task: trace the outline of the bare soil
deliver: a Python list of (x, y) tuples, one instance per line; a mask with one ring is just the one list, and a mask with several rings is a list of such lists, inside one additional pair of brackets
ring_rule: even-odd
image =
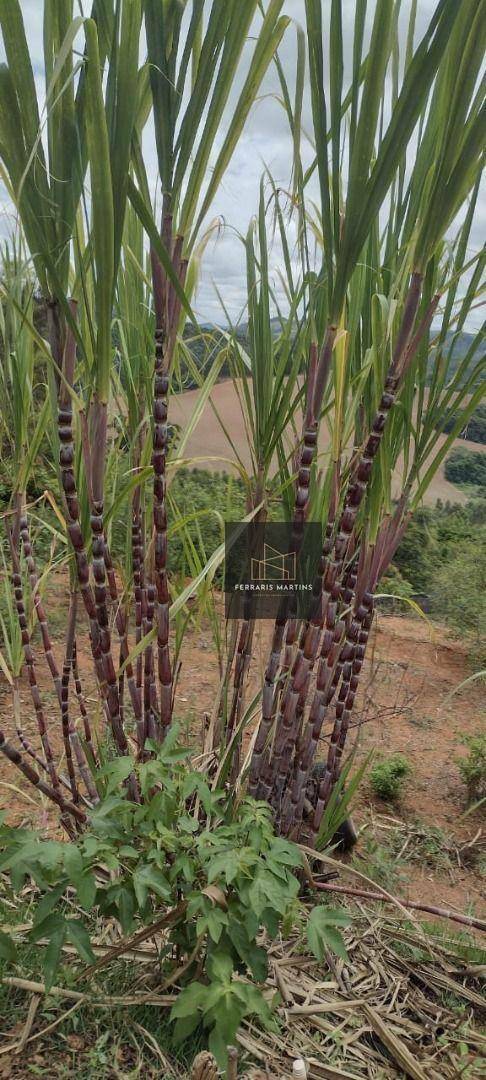
[[(381, 883), (392, 885), (403, 896), (461, 910), (485, 911), (484, 882), (480, 875), (481, 855), (484, 866), (484, 817), (479, 809), (465, 817), (466, 797), (457, 762), (466, 751), (461, 738), (485, 729), (486, 713), (483, 684), (471, 684), (452, 698), (447, 695), (471, 673), (465, 650), (440, 627), (432, 627), (415, 617), (380, 615), (376, 623), (357, 705), (351, 743), (358, 741), (357, 756), (360, 761), (373, 750), (377, 756), (398, 752), (405, 754), (413, 768), (397, 804), (385, 804), (373, 795), (368, 776), (361, 785), (354, 816), (361, 831), (356, 864), (366, 873), (373, 871), (376, 845), (383, 862)], [(209, 626), (189, 630), (184, 644), (177, 698), (177, 719), (196, 741), (206, 715), (211, 713), (220, 680)], [(51, 834), (58, 832), (57, 818), (49, 805), (41, 804), (36, 793), (0, 754), (0, 801), (11, 824), (27, 823)], [(60, 751), (62, 741), (52, 684), (37, 640), (38, 676), (46, 712), (57, 718), (51, 725), (52, 744)], [(61, 610), (68, 600), (65, 579), (60, 575), (50, 584), (57, 603), (52, 611), (52, 635), (57, 638), (55, 650), (61, 664), (63, 650)], [(263, 623), (258, 626), (250, 672), (250, 688), (259, 684), (265, 661), (271, 624)], [(24, 733), (36, 747), (40, 744), (26, 676), (22, 676), (20, 691)], [(0, 727), (16, 743), (10, 687), (0, 671)], [(94, 707), (95, 699), (87, 634), (82, 631), (77, 643), (85, 694)], [(429, 852), (418, 834), (423, 827), (440, 829), (439, 852)], [(325, 737), (319, 753), (326, 753)]]
[[(205, 404), (195, 429), (185, 446), (185, 456), (196, 467), (216, 471), (225, 471), (236, 475), (238, 471), (235, 461), (235, 451), (243, 467), (249, 470), (251, 463), (248, 436), (237, 390), (232, 379), (224, 379), (213, 387), (210, 400)], [(445, 479), (443, 462), (425, 495), (425, 501), (430, 505), (434, 505), (438, 499), (463, 504), (468, 500), (467, 494)], [(193, 416), (200, 394), (198, 388), (171, 397), (171, 422), (184, 427)], [(324, 422), (320, 429), (318, 450), (322, 466), (326, 464), (329, 448), (329, 432)], [(454, 445), (475, 451), (486, 452), (486, 446), (461, 439), (455, 441)], [(401, 491), (400, 462), (394, 477), (394, 495)], [(437, 438), (435, 445), (436, 451), (447, 438), (443, 434)], [(298, 410), (295, 417), (296, 430), (300, 432), (301, 420)], [(224, 418), (224, 429), (219, 421), (219, 417)]]

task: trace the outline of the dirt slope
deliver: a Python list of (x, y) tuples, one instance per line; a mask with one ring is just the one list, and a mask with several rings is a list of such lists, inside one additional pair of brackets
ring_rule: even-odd
[[(210, 470), (237, 473), (235, 462), (236, 453), (245, 469), (251, 469), (251, 459), (248, 444), (248, 437), (238, 395), (232, 380), (223, 380), (214, 386), (210, 402), (207, 402), (194, 432), (188, 441), (185, 451), (185, 457), (193, 459), (193, 464)], [(427, 493), (425, 501), (431, 505), (438, 499), (459, 503), (467, 502), (467, 496), (458, 488), (445, 479), (443, 464), (438, 471)], [(170, 406), (170, 421), (184, 427), (192, 416), (200, 395), (200, 390), (191, 390), (182, 394), (172, 396)], [(326, 464), (329, 447), (328, 431), (323, 423), (321, 427), (319, 447), (322, 465)], [(485, 453), (486, 447), (466, 440), (457, 440), (456, 445)], [(400, 475), (397, 469), (395, 480), (395, 491), (399, 491)], [(444, 442), (446, 436), (438, 436), (438, 446)], [(300, 431), (300, 417), (296, 414), (297, 427)], [(220, 421), (222, 419), (226, 434)]]

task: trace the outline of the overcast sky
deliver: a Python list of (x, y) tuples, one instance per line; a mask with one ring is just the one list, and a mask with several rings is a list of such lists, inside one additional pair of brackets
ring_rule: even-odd
[[(214, 202), (210, 217), (224, 221), (224, 228), (219, 230), (218, 238), (209, 242), (204, 261), (204, 268), (195, 306), (201, 320), (224, 321), (216, 294), (215, 284), (223, 294), (232, 319), (238, 318), (245, 301), (245, 279), (243, 249), (237, 233), (245, 233), (258, 205), (260, 178), (265, 168), (269, 169), (278, 185), (288, 186), (291, 167), (291, 140), (285, 113), (276, 99), (280, 88), (274, 65), (269, 71), (242, 138)], [(43, 0), (20, 0), (40, 98), (43, 94), (42, 20), (43, 16)], [(290, 25), (278, 51), (291, 86), (294, 80), (296, 52), (295, 26)], [(355, 0), (343, 0), (345, 55), (350, 62)], [(483, 242), (486, 230), (486, 196), (483, 188), (471, 242), (476, 249)], [(436, 0), (418, 0), (416, 40), (421, 37), (436, 4)], [(155, 149), (152, 131), (148, 129), (145, 138), (144, 151), (150, 176), (154, 184), (157, 174)], [(285, 0), (283, 11), (297, 23), (304, 25), (304, 0)], [(4, 189), (0, 188), (0, 203), (3, 212), (0, 218), (0, 232), (4, 234), (11, 226), (11, 212)], [(401, 31), (404, 39), (410, 8), (410, 0), (402, 0)], [(309, 102), (307, 93), (304, 111), (304, 127), (310, 128)], [(324, 26), (327, 22), (331, 0), (322, 0)], [(280, 260), (280, 250), (275, 246), (271, 263), (277, 270)], [(370, 0), (368, 6), (372, 17), (374, 2)]]

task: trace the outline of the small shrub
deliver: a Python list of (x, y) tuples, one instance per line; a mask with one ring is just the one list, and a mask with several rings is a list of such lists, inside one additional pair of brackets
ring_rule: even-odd
[(384, 843), (379, 841), (375, 835), (365, 835), (360, 843), (359, 850), (351, 861), (352, 865), (372, 881), (385, 889), (398, 891), (406, 885), (408, 878), (408, 873), (402, 859), (397, 858), (398, 852), (391, 847), (387, 838)]
[(394, 565), (400, 573), (402, 579), (410, 583), (414, 591), (427, 591), (431, 573), (434, 563), (433, 513), (429, 508), (423, 508), (418, 510), (410, 522), (403, 538), (394, 557)]
[(431, 576), (430, 591), (434, 613), (444, 620), (455, 636), (468, 645), (471, 659), (477, 667), (482, 667), (486, 658), (486, 534), (478, 529), (475, 541), (454, 544), (450, 545), (448, 560), (438, 567)]
[[(250, 799), (234, 800), (231, 792), (212, 790), (203, 774), (188, 768), (189, 751), (176, 745), (177, 729), (174, 725), (162, 746), (151, 745), (157, 756), (138, 764), (127, 756), (108, 762), (95, 774), (101, 800), (90, 813), (89, 828), (74, 842), (45, 841), (35, 831), (0, 826), (0, 868), (9, 874), (14, 894), (19, 896), (27, 882), (34, 882), (37, 897), (27, 943), (47, 942), (42, 963), (45, 984), (50, 989), (58, 972), (63, 976), (63, 944), (70, 941), (86, 965), (94, 963), (92, 937), (101, 920), (116, 921), (125, 936), (150, 925), (166, 934), (157, 976), (168, 989), (176, 986), (170, 1018), (175, 1042), (182, 1042), (202, 1030), (221, 1067), (225, 1067), (226, 1047), (234, 1041), (239, 1024), (246, 1016), (258, 1016), (261, 1024), (272, 1026), (272, 1006), (260, 989), (267, 976), (267, 951), (258, 940), (264, 931), (267, 941), (305, 927), (307, 909), (299, 902), (301, 855), (298, 846), (275, 835), (269, 805)], [(344, 911), (318, 905), (309, 920), (308, 944), (318, 960), (327, 948), (346, 958), (341, 929), (351, 921)], [(10, 964), (20, 962), (13, 938), (0, 931), (0, 956)], [(136, 803), (127, 798), (125, 782), (134, 769), (144, 802)]]
[(469, 751), (466, 757), (459, 759), (458, 765), (462, 780), (467, 788), (469, 803), (480, 799), (486, 795), (486, 730), (478, 735), (469, 737), (463, 740)]
[(382, 761), (375, 764), (371, 771), (371, 783), (374, 793), (385, 801), (394, 801), (400, 796), (403, 783), (412, 771), (410, 764), (404, 755), (397, 753)]
[(379, 593), (389, 594), (379, 601), (380, 609), (386, 612), (395, 613), (405, 613), (410, 614), (410, 606), (405, 602), (414, 596), (414, 588), (395, 565), (391, 564), (386, 574), (380, 582), (379, 589)]

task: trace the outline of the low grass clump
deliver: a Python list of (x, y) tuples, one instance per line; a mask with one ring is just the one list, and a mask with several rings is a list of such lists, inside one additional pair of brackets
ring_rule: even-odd
[(470, 803), (486, 797), (486, 729), (478, 734), (464, 739), (464, 745), (469, 749), (466, 757), (459, 759), (458, 765), (462, 780), (467, 787), (468, 801)]
[(384, 801), (396, 801), (402, 793), (404, 782), (412, 771), (411, 764), (403, 754), (396, 753), (384, 760), (378, 762), (373, 766), (370, 776), (373, 792)]

